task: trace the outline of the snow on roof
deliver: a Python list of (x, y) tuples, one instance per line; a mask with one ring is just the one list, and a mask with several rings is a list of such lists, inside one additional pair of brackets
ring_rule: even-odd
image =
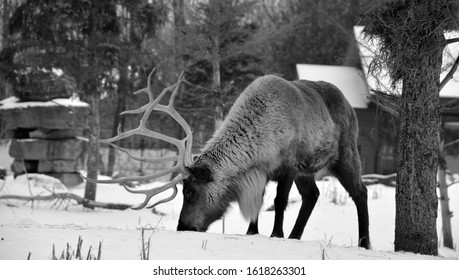
[(21, 102), (19, 98), (12, 96), (0, 101), (0, 110), (5, 110), (25, 108), (32, 107), (49, 107), (53, 106), (76, 107), (89, 107), (89, 104), (81, 101), (78, 97), (63, 98), (59, 98), (44, 102), (42, 101), (33, 101)]
[[(375, 55), (379, 50), (377, 46), (378, 40), (376, 39), (365, 39), (362, 33), (363, 29), (363, 26), (354, 26), (354, 32), (360, 54), (361, 61), (364, 73), (367, 79), (367, 82), (370, 88), (377, 89), (395, 94), (401, 94), (401, 84), (398, 84), (395, 89), (391, 88), (391, 83), (386, 70), (383, 70), (377, 79), (368, 73), (368, 67)], [(441, 80), (445, 77), (455, 60), (459, 54), (459, 41), (458, 43), (448, 44), (443, 54), (443, 62), (442, 67), (444, 70), (441, 74)], [(440, 97), (451, 98), (459, 98), (459, 71), (456, 71), (453, 77), (440, 92)], [(445, 32), (445, 37), (446, 39), (459, 37), (459, 31), (452, 32)]]
[(311, 65), (313, 64), (296, 64), (299, 79), (302, 79), (314, 81), (325, 81), (333, 84), (339, 88), (343, 93), (353, 108), (368, 108), (368, 103), (367, 99), (368, 91), (368, 87), (366, 83), (362, 72), (353, 67), (343, 66)]

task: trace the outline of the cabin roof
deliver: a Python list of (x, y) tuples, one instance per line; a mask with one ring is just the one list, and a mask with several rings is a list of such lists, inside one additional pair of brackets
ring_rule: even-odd
[[(379, 90), (393, 94), (401, 94), (401, 83), (397, 84), (393, 89), (386, 70), (381, 71), (380, 75), (376, 78), (368, 73), (369, 65), (378, 51), (378, 39), (367, 39), (362, 35), (363, 26), (354, 26), (354, 32), (355, 38), (360, 61), (363, 71), (361, 71), (354, 67), (346, 66), (333, 66), (323, 65), (301, 64), (296, 65), (299, 79), (303, 79), (315, 81), (322, 80), (335, 84), (343, 93), (351, 104), (353, 108), (368, 108), (368, 102), (367, 97), (370, 93), (369, 89)], [(444, 70), (441, 74), (441, 80), (445, 77), (455, 60), (459, 55), (459, 42), (446, 45), (443, 57), (443, 63), (442, 67)], [(455, 98), (459, 98), (459, 71), (456, 71), (451, 79), (440, 92), (440, 97), (446, 99)], [(459, 38), (459, 31), (445, 32), (445, 39)]]
[(363, 73), (355, 67), (341, 66), (316, 65), (310, 64), (296, 64), (297, 70), (298, 78), (313, 81), (320, 81), (320, 80), (332, 83), (340, 89), (343, 93), (353, 108), (358, 108), (363, 109), (368, 108), (368, 102), (367, 98), (368, 94), (368, 88)]

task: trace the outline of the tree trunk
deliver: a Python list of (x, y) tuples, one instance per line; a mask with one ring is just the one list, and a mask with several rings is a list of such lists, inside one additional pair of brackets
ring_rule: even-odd
[(215, 96), (215, 129), (219, 128), (223, 120), (223, 113), (221, 85), (220, 67), (219, 46), (219, 41), (218, 37), (213, 38), (212, 61), (211, 60), (212, 66), (212, 89)]
[(439, 169), (438, 173), (439, 181), (440, 199), (442, 220), (443, 245), (443, 246), (452, 249), (454, 249), (452, 234), (451, 223), (451, 218), (452, 214), (449, 207), (449, 203), (448, 188), (446, 182), (446, 161), (444, 157), (444, 150), (443, 143), (440, 147), (440, 152)]
[(175, 29), (174, 35), (175, 41), (174, 47), (175, 57), (175, 65), (178, 71), (179, 72), (184, 71), (185, 65), (182, 57), (184, 53), (184, 45), (182, 33), (185, 25), (184, 2), (184, 0), (173, 0), (174, 21)]
[(212, 90), (215, 96), (214, 111), (214, 121), (215, 129), (219, 128), (223, 120), (223, 106), (221, 86), (221, 80), (220, 65), (221, 61), (220, 48), (220, 40), (219, 35), (221, 31), (219, 26), (221, 22), (221, 5), (220, 0), (210, 0), (209, 2), (210, 10), (212, 11), (211, 16), (211, 21), (215, 26), (211, 27), (214, 29), (209, 36), (211, 41), (211, 50), (210, 57), (212, 68)]
[(1, 32), (0, 45), (0, 49), (5, 48), (8, 44), (9, 35), (8, 28), (8, 22), (14, 9), (12, 4), (11, 1), (7, 0), (2, 0), (1, 6), (1, 27), (2, 27), (0, 31)]
[[(97, 179), (99, 171), (100, 149), (100, 144), (97, 139), (100, 139), (100, 115), (99, 111), (100, 97), (100, 93), (97, 89), (98, 81), (96, 67), (93, 67), (96, 63), (94, 52), (88, 52), (87, 63), (83, 68), (85, 72), (85, 78), (82, 79), (83, 83), (83, 88), (86, 99), (90, 106), (90, 113), (88, 118), (89, 134), (89, 140), (87, 152), (88, 152), (86, 168), (87, 168), (87, 177), (91, 179)], [(85, 200), (95, 201), (97, 184), (87, 181), (86, 183), (84, 196)], [(91, 37), (95, 35), (95, 30), (96, 26), (92, 23), (88, 37), (85, 41), (85, 49), (90, 51), (94, 47), (91, 43), (95, 40)], [(96, 6), (93, 6), (90, 11), (90, 17), (94, 20), (97, 16)], [(94, 209), (92, 205), (86, 203), (83, 205), (87, 208)]]
[[(100, 138), (100, 127), (99, 108), (100, 94), (95, 88), (92, 91), (87, 93), (87, 97), (90, 104), (91, 111), (88, 119), (89, 127), (89, 134), (90, 134), (88, 146), (87, 169), (87, 177), (93, 179), (97, 179), (99, 164), (99, 150), (100, 146), (98, 141), (96, 140)], [(84, 198), (90, 200), (95, 201), (96, 195), (96, 190), (97, 184), (87, 181), (85, 189)], [(91, 208), (95, 208), (90, 205), (85, 207)]]
[(213, 91), (215, 95), (215, 129), (217, 129), (222, 124), (223, 120), (223, 107), (221, 87), (220, 72), (220, 63), (218, 62), (212, 62), (213, 74)]
[[(184, 38), (183, 34), (185, 26), (185, 7), (184, 0), (173, 0), (174, 22), (175, 27), (174, 38), (174, 58), (176, 71), (179, 73), (185, 70), (185, 65), (184, 61), (183, 56), (185, 52), (184, 41), (183, 43)], [(185, 133), (184, 132), (180, 125), (176, 125), (176, 129), (175, 136), (179, 139), (183, 139)], [(181, 172), (176, 171), (171, 174), (171, 180), (177, 176)], [(179, 93), (176, 98), (176, 102), (179, 103), (182, 95)], [(174, 167), (178, 162), (173, 162)], [(180, 153), (177, 149), (177, 155)]]
[[(438, 47), (435, 53), (423, 54), (417, 54), (418, 59), (411, 65), (406, 65), (409, 69), (403, 81), (402, 105), (400, 117), (400, 123), (398, 145), (398, 164), (396, 198), (395, 250), (434, 255), (438, 255), (438, 243), (436, 225), (438, 202), (436, 192), (436, 181), (438, 166), (439, 133), (440, 125), (439, 98), (439, 85), (442, 57), (442, 49)], [(444, 40), (442, 32), (432, 32), (427, 40), (435, 40), (437, 47), (439, 40)]]
[[(0, 12), (1, 20), (0, 18), (1, 23), (0, 46), (0, 50), (7, 47), (9, 42), (8, 22), (12, 14), (19, 4), (17, 3), (13, 3), (9, 0), (2, 0)], [(0, 86), (0, 98), (3, 99), (13, 95), (13, 90), (12, 85), (6, 79), (2, 79)], [(0, 120), (0, 130), (5, 127), (1, 125), (5, 122)]]
[[(113, 118), (112, 136), (116, 136), (118, 133), (118, 128), (119, 126), (123, 132), (124, 126), (124, 119), (120, 117), (121, 112), (125, 111), (126, 103), (126, 96), (128, 88), (128, 81), (125, 77), (121, 77), (119, 83), (119, 88), (117, 94), (116, 107), (116, 111)], [(107, 176), (113, 176), (115, 163), (116, 163), (116, 149), (111, 146), (109, 146), (108, 160), (107, 164), (107, 168), (106, 172)], [(122, 71), (121, 75), (125, 74), (125, 71)]]

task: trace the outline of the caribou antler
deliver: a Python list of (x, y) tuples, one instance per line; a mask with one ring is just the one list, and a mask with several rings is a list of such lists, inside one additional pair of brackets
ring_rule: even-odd
[[(155, 100), (151, 87), (151, 78), (155, 70), (148, 75), (147, 87), (134, 92), (134, 94), (147, 93), (150, 101), (145, 105), (137, 109), (122, 112), (121, 115), (128, 114), (143, 114), (138, 127), (122, 133), (118, 127), (118, 135), (108, 139), (103, 139), (97, 140), (101, 143), (107, 143), (119, 150), (125, 153), (130, 157), (139, 160), (152, 163), (156, 163), (176, 161), (176, 165), (166, 170), (154, 174), (143, 176), (124, 177), (110, 180), (99, 180), (83, 177), (86, 180), (96, 183), (120, 183), (128, 192), (138, 194), (144, 194), (146, 198), (144, 202), (132, 208), (135, 209), (140, 209), (145, 207), (153, 196), (163, 192), (168, 189), (172, 188), (174, 192), (170, 197), (157, 202), (146, 208), (151, 208), (159, 204), (172, 200), (176, 196), (177, 192), (176, 184), (185, 178), (188, 175), (184, 167), (192, 163), (191, 149), (192, 147), (192, 132), (190, 126), (179, 114), (174, 107), (175, 98), (179, 91), (180, 85), (184, 79), (184, 72), (181, 73), (176, 83), (164, 89)], [(141, 135), (162, 140), (170, 143), (176, 146), (179, 154), (175, 156), (164, 158), (146, 159), (133, 156), (126, 150), (112, 143), (114, 142), (134, 135)], [(168, 114), (179, 123), (186, 133), (186, 137), (180, 140), (149, 129), (145, 126), (149, 117), (153, 111), (160, 111)], [(177, 176), (165, 185), (151, 189), (145, 190), (133, 190), (124, 183), (136, 180), (148, 180), (157, 178), (175, 172), (180, 172)], [(168, 105), (158, 104), (161, 100), (170, 90), (172, 93)]]

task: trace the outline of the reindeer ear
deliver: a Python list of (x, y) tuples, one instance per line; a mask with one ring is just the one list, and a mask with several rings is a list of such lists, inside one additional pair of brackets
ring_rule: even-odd
[(207, 165), (199, 165), (197, 166), (189, 167), (185, 167), (186, 170), (190, 175), (192, 179), (202, 184), (211, 182), (213, 180), (212, 177), (212, 173), (210, 169)]

